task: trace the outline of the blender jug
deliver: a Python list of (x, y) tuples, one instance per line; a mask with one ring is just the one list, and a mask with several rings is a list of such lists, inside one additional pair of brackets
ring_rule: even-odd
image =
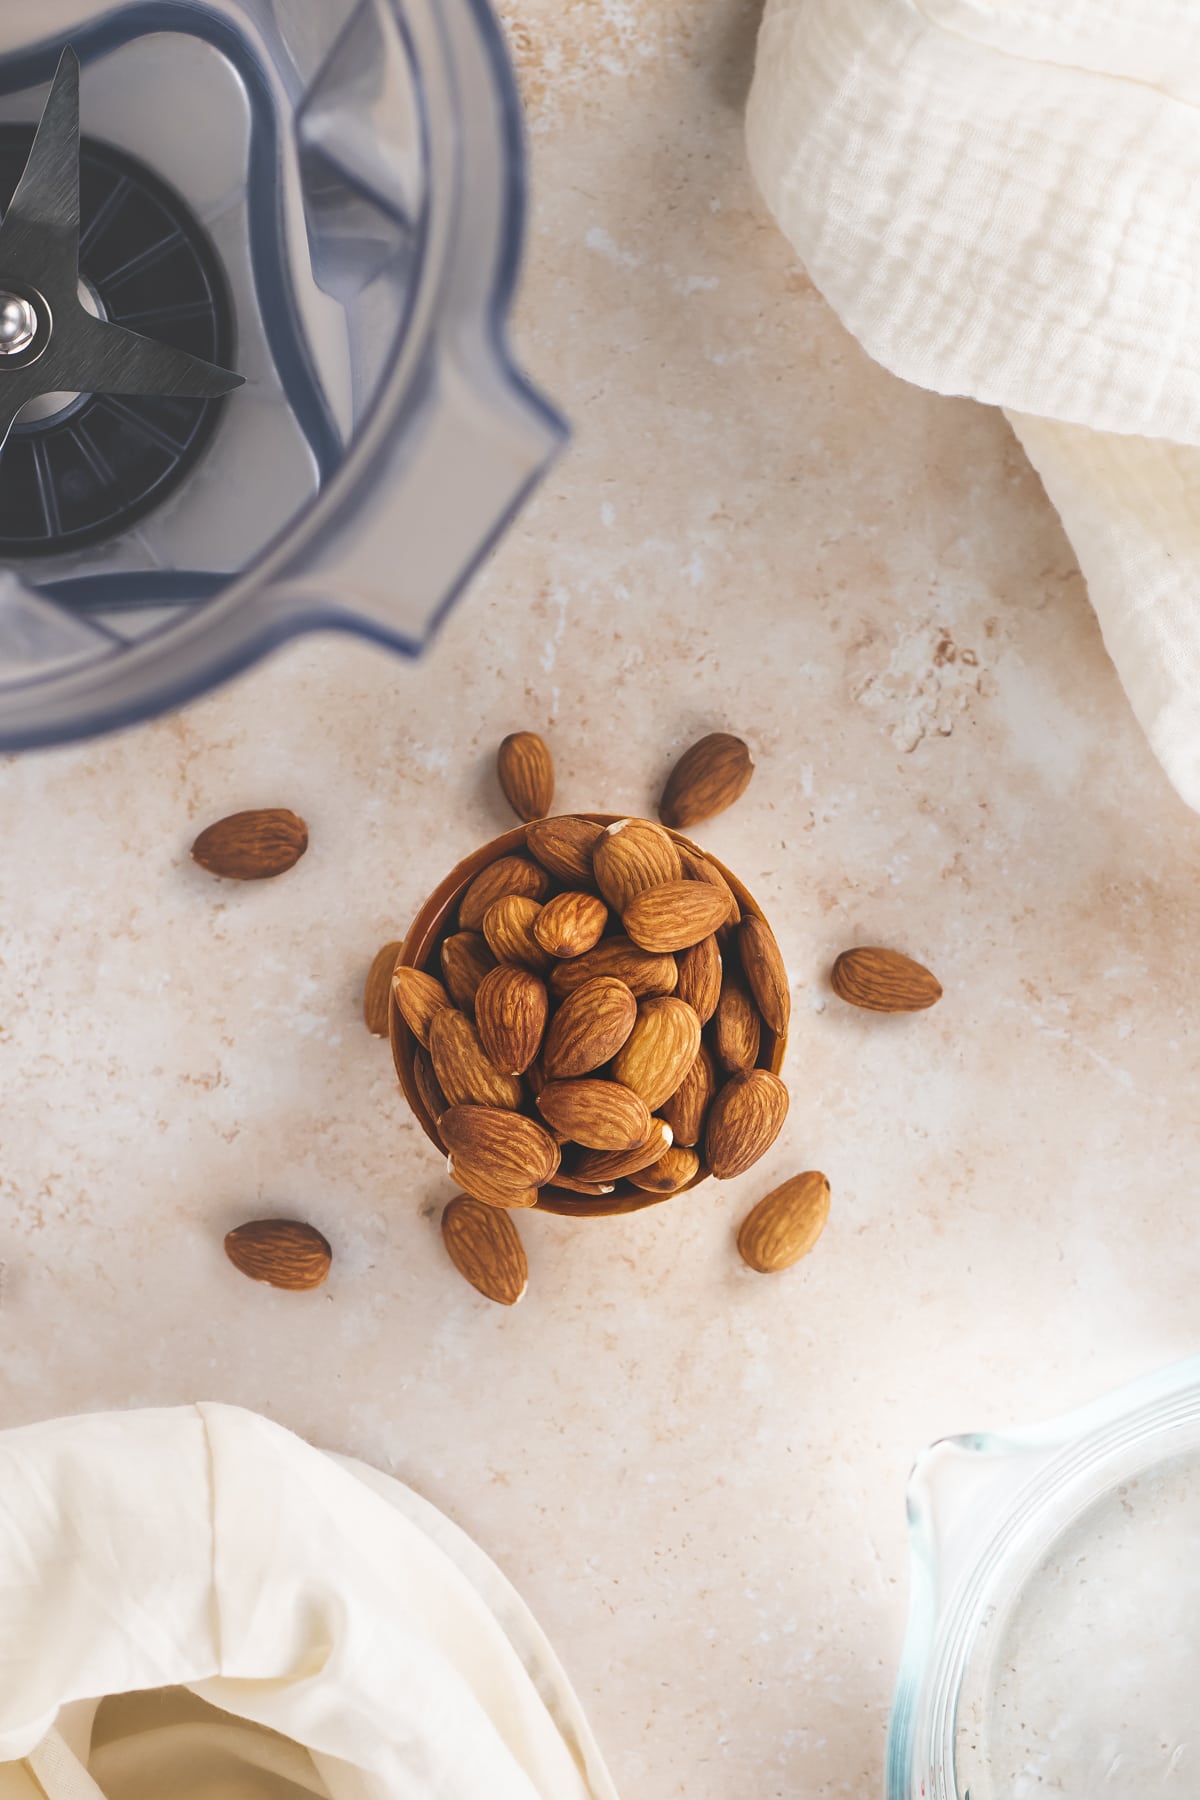
[[(565, 438), (564, 423), (515, 368), (504, 339), (522, 232), (523, 170), (518, 100), (497, 24), (483, 0), (47, 0), (0, 17), (0, 210), (11, 204), (66, 46), (79, 60), (78, 306), (103, 321), (244, 378), (233, 392), (206, 389), (43, 392), (20, 409), (0, 455), (0, 750), (64, 741), (133, 721), (188, 699), (302, 629), (347, 628), (414, 656)], [(0, 334), (22, 285), (0, 266)], [(10, 374), (0, 354), (0, 402)]]

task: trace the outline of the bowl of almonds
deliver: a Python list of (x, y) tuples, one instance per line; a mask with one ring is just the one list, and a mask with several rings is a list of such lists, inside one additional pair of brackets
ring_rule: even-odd
[(785, 1120), (789, 1096), (780, 1076), (789, 1017), (789, 981), (773, 934), (756, 903), (735, 876), (675, 830), (649, 820), (580, 814), (534, 818), (474, 852), (429, 897), (404, 940), (392, 976), (388, 1031), (399, 1080), (411, 1109), (465, 1193), (491, 1206), (602, 1216), (636, 1211), (693, 1188), (705, 1179), (739, 1176), (771, 1147)]

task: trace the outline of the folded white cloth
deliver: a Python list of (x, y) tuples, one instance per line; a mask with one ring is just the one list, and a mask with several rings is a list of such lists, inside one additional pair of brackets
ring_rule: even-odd
[(433, 1508), (391, 1478), (313, 1449), (270, 1422), (236, 1408), (202, 1406), (65, 1420), (0, 1434), (0, 1800), (347, 1800), (616, 1800), (613, 1788), (565, 1675), (527, 1609), (482, 1552)]
[(761, 190), (819, 289), (870, 354), (895, 373), (941, 393), (967, 395), (1004, 407), (1069, 532), (1112, 658), (1152, 745), (1184, 800), (1200, 810), (1200, 158), (1200, 5), (1192, 0), (767, 0), (748, 115), (749, 153)]

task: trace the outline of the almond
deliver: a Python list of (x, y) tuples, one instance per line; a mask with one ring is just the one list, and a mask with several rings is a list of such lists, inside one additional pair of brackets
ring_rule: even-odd
[(766, 1069), (736, 1072), (719, 1090), (709, 1108), (705, 1139), (705, 1160), (716, 1179), (728, 1179), (744, 1172), (764, 1154), (781, 1131), (788, 1109), (788, 1092), (781, 1079)]
[(771, 1031), (778, 1037), (786, 1036), (790, 1015), (790, 991), (785, 965), (773, 934), (764, 920), (755, 916), (746, 916), (738, 930), (738, 947), (744, 973), (758, 1008)]
[(460, 1274), (485, 1297), (499, 1304), (513, 1306), (524, 1296), (528, 1281), (527, 1257), (515, 1226), (506, 1213), (468, 1197), (458, 1197), (449, 1202), (443, 1212), (441, 1224), (443, 1240), (449, 1257)]
[(527, 897), (511, 894), (494, 901), (483, 919), (484, 935), (490, 949), (500, 962), (517, 963), (539, 972), (547, 970), (552, 960), (534, 935), (534, 927), (541, 911), (540, 904)]
[(530, 1209), (537, 1206), (540, 1196), (540, 1188), (532, 1186), (522, 1189), (498, 1188), (484, 1165), (460, 1164), (452, 1157), (448, 1160), (448, 1172), (452, 1180), (473, 1198), (484, 1204), (504, 1209)]
[(542, 738), (532, 732), (517, 732), (504, 738), (497, 754), (497, 771), (501, 788), (510, 804), (521, 819), (527, 821), (543, 817), (551, 808), (554, 792), (554, 769), (550, 751)]
[(534, 924), (534, 933), (539, 943), (551, 956), (561, 959), (575, 958), (593, 948), (602, 937), (608, 918), (608, 912), (603, 902), (592, 894), (570, 890), (551, 899), (542, 908)]
[(642, 1142), (631, 1150), (619, 1151), (585, 1150), (576, 1157), (573, 1173), (578, 1179), (603, 1183), (619, 1181), (659, 1160), (672, 1144), (672, 1130), (661, 1119), (652, 1119), (650, 1131)]
[(626, 1150), (643, 1143), (649, 1134), (651, 1126), (649, 1110), (639, 1096), (615, 1081), (595, 1079), (549, 1081), (535, 1103), (550, 1125), (566, 1133), (571, 1140), (591, 1149)]
[(676, 1091), (661, 1107), (662, 1116), (672, 1128), (674, 1141), (684, 1147), (694, 1146), (702, 1141), (707, 1110), (718, 1085), (713, 1062), (708, 1050), (702, 1045), (691, 1068)]
[(623, 915), (629, 904), (640, 894), (663, 883), (676, 883), (682, 879), (682, 866), (678, 850), (667, 832), (649, 821), (628, 818), (609, 826), (593, 849), (593, 867), (596, 884), (614, 911)]
[(314, 1289), (324, 1282), (331, 1266), (332, 1252), (329, 1243), (317, 1229), (303, 1222), (285, 1219), (265, 1219), (246, 1223), (228, 1233), (225, 1239), (226, 1255), (239, 1271), (253, 1279), (279, 1288), (297, 1291)]
[(696, 1058), (701, 1042), (701, 1023), (689, 1005), (675, 996), (660, 996), (641, 1000), (633, 1029), (613, 1060), (612, 1078), (638, 1093), (652, 1113), (677, 1090)]
[(604, 938), (593, 949), (579, 958), (559, 963), (551, 972), (550, 981), (551, 991), (561, 998), (598, 976), (608, 976), (622, 981), (636, 997), (673, 992), (677, 984), (677, 966), (672, 956), (653, 955), (632, 944), (626, 936)]
[(754, 1068), (758, 1060), (761, 1041), (760, 1019), (746, 987), (739, 976), (730, 973), (725, 979), (715, 1016), (714, 1031), (714, 1044), (718, 1060), (727, 1071)]
[(399, 1012), (418, 1043), (428, 1049), (431, 1023), (435, 1013), (451, 1005), (450, 998), (441, 982), (431, 975), (406, 965), (393, 968), (390, 984)]
[(519, 966), (502, 966), (488, 972), (476, 993), (475, 1022), (484, 1049), (490, 1061), (502, 1072), (522, 1075), (539, 1052), (549, 1012), (549, 997), (544, 983), (532, 972)]
[(483, 1174), (496, 1191), (517, 1193), (551, 1179), (559, 1165), (559, 1148), (540, 1124), (519, 1114), (483, 1105), (450, 1106), (439, 1123), (439, 1133), (460, 1177), (465, 1169)]
[(583, 985), (564, 1000), (548, 1026), (541, 1067), (546, 1079), (556, 1081), (585, 1075), (613, 1057), (626, 1042), (638, 1016), (638, 1003), (629, 988), (615, 978), (599, 977)]
[(425, 1049), (417, 1048), (413, 1054), (413, 1077), (420, 1100), (430, 1120), (435, 1126), (447, 1107), (447, 1102), (434, 1073), (431, 1061)]
[(677, 960), (678, 976), (677, 993), (679, 998), (687, 1003), (696, 1014), (702, 1025), (707, 1023), (716, 1010), (721, 994), (723, 969), (720, 950), (716, 936), (711, 934), (680, 954)]
[(750, 1268), (763, 1273), (777, 1272), (792, 1266), (812, 1249), (824, 1229), (830, 1211), (830, 1187), (825, 1175), (810, 1170), (792, 1177), (759, 1201), (742, 1222), (737, 1238), (738, 1251)]
[(389, 1006), (392, 983), (392, 973), (402, 947), (401, 942), (388, 942), (376, 953), (365, 981), (363, 993), (363, 1016), (368, 1030), (375, 1036), (384, 1037), (388, 1035)]
[(468, 887), (459, 905), (459, 924), (464, 931), (481, 929), (485, 915), (494, 902), (508, 895), (519, 895), (539, 902), (548, 891), (549, 879), (545, 871), (524, 857), (509, 854), (484, 867)]
[(590, 1197), (604, 1197), (614, 1192), (615, 1182), (599, 1182), (583, 1180), (574, 1175), (564, 1175), (560, 1170), (554, 1177), (551, 1185), (555, 1188)]
[(699, 1173), (699, 1158), (693, 1149), (673, 1146), (658, 1161), (639, 1171), (631, 1172), (628, 1178), (632, 1184), (640, 1190), (665, 1194), (672, 1194), (687, 1186)]
[(861, 947), (840, 953), (833, 967), (831, 982), (835, 993), (844, 1000), (860, 1008), (887, 1013), (924, 1010), (935, 1004), (942, 996), (942, 987), (930, 971), (919, 963), (896, 951), (875, 947)]
[(445, 985), (456, 1006), (468, 1012), (473, 1009), (476, 992), (483, 977), (495, 964), (495, 959), (482, 934), (477, 931), (464, 931), (449, 935), (441, 946), (440, 961)]
[(727, 902), (720, 890), (702, 883), (679, 880), (652, 887), (635, 897), (621, 913), (627, 935), (640, 947), (655, 954), (665, 954), (688, 948), (716, 930), (727, 917)]
[(754, 766), (748, 747), (741, 739), (727, 733), (718, 732), (708, 735), (692, 745), (677, 762), (668, 779), (659, 806), (659, 817), (671, 829), (683, 829), (719, 814), (733, 804), (745, 790), (753, 774)]
[(306, 851), (308, 844), (308, 829), (303, 819), (287, 809), (275, 808), (243, 811), (226, 817), (203, 830), (194, 841), (191, 852), (193, 859), (211, 874), (231, 879), (254, 880), (274, 877), (292, 868)]
[(593, 880), (592, 853), (596, 842), (603, 836), (604, 827), (588, 819), (566, 815), (530, 823), (526, 836), (528, 848), (550, 874), (574, 886), (591, 884)]
[(729, 918), (722, 923), (735, 925), (740, 921), (741, 913), (738, 901), (724, 874), (715, 863), (692, 848), (679, 846), (685, 877), (717, 888), (728, 896)]
[(480, 1107), (515, 1109), (520, 1105), (523, 1091), (520, 1080), (497, 1069), (486, 1055), (476, 1028), (464, 1014), (447, 1007), (435, 1013), (431, 1022), (429, 1047), (434, 1073), (451, 1107), (473, 1104)]

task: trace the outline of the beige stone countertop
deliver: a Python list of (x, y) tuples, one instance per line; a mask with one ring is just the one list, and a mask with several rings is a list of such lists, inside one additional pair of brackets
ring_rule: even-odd
[[(5, 1425), (68, 1411), (214, 1398), (239, 1403), (403, 1476), (472, 1533), (523, 1591), (565, 1659), (627, 1800), (864, 1796), (876, 1792), (907, 1595), (904, 1483), (912, 1457), (937, 1435), (1053, 1413), (1196, 1348), (1200, 1136), (1200, 824), (1171, 793), (1126, 708), (1058, 522), (999, 414), (905, 387), (865, 359), (814, 291), (751, 192), (739, 133), (755, 10), (734, 0), (505, 0), (530, 114), (534, 207), (517, 337), (530, 369), (574, 420), (576, 440), (417, 669), (341, 639), (307, 640), (182, 715), (128, 735), (0, 767), (5, 844), (0, 866), (0, 1417)], [(512, 1312), (487, 1304), (454, 1274), (438, 1236), (446, 1174), (399, 1099), (386, 1046), (365, 1035), (358, 1008), (365, 965), (457, 858), (510, 823), (490, 773), (497, 740), (521, 726), (544, 731), (557, 757), (561, 806), (646, 812), (682, 745), (716, 726), (745, 733), (759, 766), (743, 802), (697, 835), (741, 874), (774, 922), (795, 979), (789, 1126), (759, 1170), (627, 1220), (521, 1219), (531, 1290)], [(256, 803), (291, 805), (310, 821), (310, 853), (277, 883), (219, 884), (189, 863), (189, 841), (213, 817)], [(806, 1166), (829, 1173), (833, 1216), (812, 1259), (777, 1279), (741, 1267), (732, 1238), (746, 1207), (777, 1179)], [(298, 1297), (245, 1282), (221, 1251), (228, 1227), (270, 1209), (312, 1219), (336, 1248), (328, 1286)], [(936, 969), (946, 998), (919, 1017), (859, 1016), (828, 994), (830, 960), (856, 941), (898, 945)]]

